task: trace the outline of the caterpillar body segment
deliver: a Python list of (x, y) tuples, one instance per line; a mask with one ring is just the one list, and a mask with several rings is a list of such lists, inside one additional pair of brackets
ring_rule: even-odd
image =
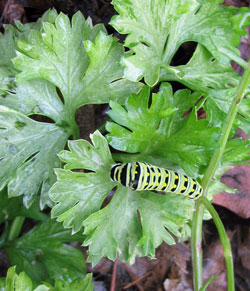
[(126, 187), (130, 187), (131, 189), (136, 191), (151, 190), (176, 193), (177, 194), (183, 195), (191, 199), (197, 199), (202, 195), (203, 189), (199, 183), (194, 179), (189, 177), (184, 174), (179, 172), (157, 167), (147, 163), (141, 162), (135, 162), (123, 164), (119, 163), (112, 166), (110, 174), (111, 180), (119, 183)]

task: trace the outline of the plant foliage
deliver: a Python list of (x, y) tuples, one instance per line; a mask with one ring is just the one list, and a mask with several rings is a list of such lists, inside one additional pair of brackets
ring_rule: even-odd
[(33, 283), (29, 276), (24, 272), (22, 272), (19, 274), (16, 273), (16, 267), (14, 266), (8, 269), (7, 278), (0, 278), (0, 287), (2, 291), (9, 291), (13, 290), (24, 291), (55, 291), (84, 290), (93, 291), (93, 285), (91, 281), (91, 274), (87, 274), (85, 278), (83, 279), (80, 278), (76, 279), (70, 283), (64, 281), (59, 279), (57, 279), (54, 285), (48, 284), (50, 283), (45, 283), (41, 284)]
[[(245, 27), (250, 24), (246, 8), (240, 9), (220, 5), (223, 0), (209, 1), (199, 1), (195, 0), (181, 1), (165, 1), (161, 0), (151, 1), (147, 0), (133, 1), (113, 0), (114, 7), (119, 14), (111, 20), (111, 24), (120, 34), (127, 34), (124, 45), (130, 49), (130, 54), (126, 55), (123, 61), (125, 68), (125, 77), (131, 80), (140, 80), (143, 76), (146, 83), (150, 86), (154, 86), (160, 81), (177, 81), (197, 92), (201, 92), (207, 100), (205, 107), (209, 122), (215, 125), (221, 124), (224, 120), (234, 93), (233, 87), (238, 84), (239, 77), (232, 69), (230, 61), (239, 55), (238, 47), (240, 42), (240, 36), (247, 34)], [(196, 50), (187, 64), (176, 66), (172, 64), (174, 57), (181, 45), (191, 41), (197, 43)], [(249, 128), (248, 116), (242, 119), (241, 127)]]
[[(118, 251), (122, 260), (134, 261), (136, 255), (146, 255), (154, 257), (154, 249), (163, 241), (173, 244), (175, 242), (169, 231), (181, 238), (184, 234), (185, 230), (183, 228), (186, 221), (191, 217), (192, 213), (193, 203), (175, 195), (161, 196), (145, 190), (143, 193), (135, 192), (116, 183), (111, 181), (109, 174), (111, 166), (114, 162), (111, 157), (107, 142), (99, 132), (95, 132), (91, 138), (94, 146), (92, 146), (86, 141), (69, 141), (69, 147), (70, 151), (64, 151), (60, 153), (60, 157), (66, 164), (64, 169), (56, 170), (58, 181), (51, 187), (50, 196), (52, 200), (59, 203), (52, 210), (52, 216), (57, 217), (59, 221), (63, 221), (65, 227), (72, 227), (74, 232), (79, 231), (84, 225), (86, 238), (83, 245), (89, 245), (89, 255), (88, 260), (95, 264), (104, 256), (114, 260)], [(107, 206), (99, 210), (106, 197), (114, 186), (118, 186), (111, 200)], [(91, 172), (86, 173), (72, 171), (83, 167)], [(138, 220), (138, 212), (141, 216)], [(126, 220), (126, 224), (122, 223)]]
[[(24, 195), (24, 205), (29, 208), (40, 191), (41, 197), (40, 203), (42, 208), (47, 204), (52, 206), (47, 194), (49, 188), (55, 181), (53, 169), (61, 166), (56, 154), (64, 148), (66, 141), (72, 134), (77, 138), (78, 130), (74, 116), (77, 108), (88, 103), (107, 103), (111, 99), (123, 102), (124, 96), (139, 89), (140, 84), (131, 82), (122, 78), (123, 70), (118, 61), (123, 56), (123, 48), (112, 36), (108, 36), (102, 24), (93, 27), (90, 19), (85, 20), (80, 11), (74, 15), (71, 22), (65, 14), (55, 15), (56, 11), (52, 10), (43, 17), (44, 22), (39, 21), (37, 25), (22, 26), (19, 22), (20, 30), (15, 44), (14, 27), (7, 32), (6, 36), (2, 36), (1, 43), (5, 49), (8, 44), (12, 45), (10, 52), (7, 56), (5, 67), (10, 69), (19, 71), (16, 77), (18, 84), (16, 89), (11, 91), (3, 83), (0, 111), (0, 189), (8, 185), (9, 197)], [(53, 123), (36, 121), (31, 118), (34, 114), (48, 117)], [(13, 61), (15, 70), (9, 60), (13, 55), (17, 45), (17, 54)]]
[[(102, 24), (94, 25), (78, 11), (71, 19), (63, 13), (58, 14), (55, 10), (48, 11), (35, 23), (9, 25), (0, 36), (0, 219), (4, 230), (0, 238), (0, 246), (5, 247), (11, 264), (16, 266), (9, 269), (7, 277), (0, 280), (1, 288), (7, 290), (92, 290), (91, 276), (86, 275), (82, 252), (65, 242), (80, 242), (89, 247), (89, 261), (96, 265), (103, 256), (115, 261), (118, 253), (121, 260), (132, 262), (139, 256), (148, 256), (154, 258), (156, 248), (163, 242), (173, 244), (190, 236), (190, 223), (195, 203), (170, 192), (162, 195), (149, 191), (136, 192), (110, 180), (110, 168), (116, 162), (144, 161), (158, 166), (183, 171), (194, 178), (201, 179), (215, 151), (221, 146), (219, 140), (232, 99), (237, 89), (240, 77), (231, 67), (231, 60), (240, 60), (238, 48), (240, 37), (246, 34), (245, 27), (248, 22), (249, 10), (222, 6), (222, 0), (182, 0), (178, 1), (148, 0), (112, 0), (114, 7), (118, 13), (111, 21), (111, 25), (121, 34), (127, 34), (124, 45), (108, 34)], [(234, 137), (238, 125), (249, 134), (249, 96), (245, 97), (241, 105), (219, 168), (209, 189), (209, 198), (223, 190), (236, 192), (219, 181), (222, 174), (234, 164), (247, 164), (249, 157), (249, 141)], [(79, 130), (75, 120), (76, 110), (85, 104), (99, 104), (108, 103), (111, 109), (108, 113), (110, 120), (106, 125), (108, 133), (105, 138), (98, 130), (91, 135), (92, 144), (84, 140), (79, 140)], [(191, 57), (185, 64), (175, 65), (175, 57), (181, 47), (192, 40), (197, 45)], [(24, 218), (32, 218), (41, 222), (21, 237), (15, 224)], [(52, 207), (51, 214), (58, 222), (48, 219), (47, 215), (39, 212), (47, 206)], [(187, 88), (177, 90), (176, 82)], [(119, 153), (111, 154), (109, 144)], [(143, 79), (146, 84), (138, 83)]]

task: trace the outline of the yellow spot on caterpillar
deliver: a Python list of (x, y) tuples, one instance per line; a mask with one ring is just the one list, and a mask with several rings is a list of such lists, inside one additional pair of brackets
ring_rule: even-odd
[(168, 177), (168, 174), (166, 174), (166, 177)]
[(176, 188), (178, 186), (174, 184), (172, 188)]
[(187, 188), (184, 186), (182, 189), (182, 190), (186, 190)]
[(168, 185), (165, 183), (162, 185), (165, 187)]
[(137, 172), (139, 171), (135, 171), (135, 174), (139, 173)]
[(198, 183), (195, 181), (193, 181), (193, 184), (196, 185)]
[(159, 186), (159, 183), (156, 183), (156, 186)]
[(150, 170), (152, 167), (153, 166), (149, 166)]
[(191, 192), (194, 192), (196, 190), (192, 189)]
[(158, 173), (159, 178), (161, 175), (161, 173)]
[(155, 176), (155, 173), (153, 171), (152, 175)]
[(186, 178), (184, 178), (185, 183), (187, 181), (189, 180)]
[(149, 185), (147, 184), (149, 183), (145, 183), (145, 186)]
[(178, 179), (179, 178), (178, 175), (175, 175), (175, 179)]
[(146, 172), (147, 176), (151, 175), (147, 172), (147, 174)]
[(138, 167), (137, 163), (136, 166), (137, 167)]
[(150, 186), (153, 186), (154, 185), (153, 181)]

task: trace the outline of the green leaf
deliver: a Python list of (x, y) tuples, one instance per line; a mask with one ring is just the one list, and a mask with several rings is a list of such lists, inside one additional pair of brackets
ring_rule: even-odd
[(8, 90), (12, 90), (15, 86), (14, 77), (17, 71), (15, 70), (11, 60), (16, 54), (15, 53), (16, 48), (15, 39), (15, 28), (10, 25), (6, 25), (5, 28), (5, 32), (4, 34), (0, 33), (0, 96), (4, 96)]
[(179, 227), (184, 227), (187, 222), (191, 219), (193, 210), (193, 203), (182, 197), (176, 197), (176, 194), (169, 194), (166, 196), (159, 195), (151, 193), (150, 194), (145, 191), (142, 195), (138, 195), (138, 207), (141, 218), (143, 233), (138, 243), (143, 249), (143, 253), (147, 253), (150, 257), (154, 258), (155, 248), (158, 246), (164, 241), (168, 244), (175, 244), (175, 240), (172, 236), (173, 233), (177, 238), (181, 238), (183, 234), (181, 232), (182, 229)]
[(10, 268), (9, 269), (7, 274), (6, 283), (6, 287), (8, 291), (8, 289), (10, 290), (14, 290), (14, 281), (16, 276), (14, 275), (16, 275), (15, 272), (15, 266)]
[[(63, 149), (67, 139), (71, 135), (74, 130), (75, 122), (65, 109), (57, 93), (54, 85), (45, 80), (39, 79), (24, 82), (18, 86), (15, 94), (11, 93), (4, 98), (0, 98), (0, 104), (13, 109), (0, 106), (0, 167), (1, 171), (0, 178), (0, 189), (8, 184), (9, 197), (19, 196), (24, 194), (24, 205), (28, 208), (32, 203), (40, 191), (41, 193), (40, 205), (42, 209), (46, 204), (51, 205), (51, 202), (47, 194), (48, 190), (55, 180), (53, 168), (60, 165), (57, 155), (58, 152)], [(46, 116), (55, 121), (55, 124), (36, 122), (26, 116), (37, 114)], [(31, 171), (31, 175), (27, 175), (27, 171)]]
[(93, 291), (94, 287), (93, 283), (92, 282), (92, 274), (87, 274), (84, 279), (80, 278), (77, 279), (70, 283), (60, 280), (56, 280), (54, 291), (78, 291), (80, 290)]
[(42, 23), (43, 21), (54, 23), (57, 13), (55, 9), (46, 11), (43, 16), (39, 18), (37, 22), (33, 22), (24, 24), (17, 20), (15, 22), (15, 27), (11, 25), (4, 25), (4, 34), (0, 33), (0, 96), (5, 95), (9, 91), (13, 91), (16, 86), (15, 81), (14, 83), (14, 78), (17, 72), (13, 65), (12, 60), (16, 55), (16, 50), (17, 48), (16, 43), (16, 39), (21, 38), (26, 39), (32, 29), (38, 31), (42, 30)]
[(57, 124), (62, 127), (70, 127), (70, 123), (71, 121), (63, 104), (58, 95), (56, 91), (56, 87), (48, 81), (40, 79), (37, 79), (26, 82), (21, 82), (17, 88), (15, 93), (10, 93), (4, 98), (0, 98), (0, 104), (16, 110), (28, 116), (35, 114), (46, 116), (53, 120)]
[(230, 140), (227, 143), (226, 148), (223, 155), (223, 164), (229, 164), (233, 165), (238, 164), (242, 162), (247, 161), (249, 160), (250, 146), (250, 139), (242, 140), (242, 138), (235, 138)]
[[(54, 286), (50, 284), (45, 282), (41, 285), (37, 286), (38, 283), (33, 284), (30, 278), (23, 271), (18, 275), (15, 270), (17, 266), (13, 266), (8, 269), (7, 278), (0, 278), (0, 285), (1, 291), (33, 291), (31, 290), (38, 291), (81, 291), (79, 290), (93, 291), (94, 287), (92, 280), (92, 274), (87, 274), (84, 279), (80, 278), (75, 279), (71, 282), (64, 281), (59, 279), (56, 280)], [(37, 287), (33, 290), (33, 285), (36, 285)]]
[[(108, 206), (94, 213), (84, 221), (86, 240), (84, 241), (84, 245), (89, 245), (89, 250), (88, 261), (95, 265), (99, 262), (102, 257), (106, 257), (111, 260), (115, 260), (119, 252), (119, 259), (132, 263), (138, 255), (142, 256), (143, 254), (137, 244), (142, 234), (139, 223), (137, 213), (137, 206), (136, 199), (137, 193), (123, 187), (119, 186)], [(146, 252), (145, 255), (149, 255)]]
[(70, 232), (64, 229), (61, 224), (57, 223), (52, 220), (40, 224), (24, 235), (20, 238), (10, 242), (6, 249), (10, 259), (11, 264), (17, 266), (17, 271), (25, 271), (31, 279), (38, 282), (47, 278), (48, 276), (53, 279), (59, 278), (69, 282), (79, 277), (83, 277), (85, 273), (85, 265), (83, 255), (81, 251), (71, 246), (63, 243), (65, 242), (74, 241), (82, 241), (83, 237), (79, 235), (72, 236)]
[(58, 14), (55, 8), (51, 8), (53, 9), (49, 9), (41, 16), (43, 17), (39, 18), (36, 22), (29, 22), (24, 24), (22, 23), (18, 20), (14, 20), (15, 24), (15, 26), (17, 29), (17, 35), (22, 39), (26, 39), (30, 33), (31, 30), (43, 31), (43, 22), (48, 22), (54, 24), (57, 16), (58, 16)]
[(1, 68), (0, 66), (0, 96), (6, 96), (7, 92), (8, 92), (15, 89), (16, 84), (15, 83), (13, 75), (14, 75), (13, 70), (8, 67), (6, 67), (2, 66)]
[(6, 25), (5, 28), (5, 32), (4, 34), (0, 33), (0, 66), (2, 66), (10, 68), (14, 73), (14, 67), (11, 61), (12, 58), (15, 57), (16, 44), (15, 43), (15, 35), (16, 31), (14, 27), (10, 25)]
[[(57, 171), (58, 180), (50, 190), (50, 198), (58, 204), (52, 208), (52, 215), (64, 223), (64, 227), (72, 227), (74, 232), (80, 231), (84, 225), (85, 245), (89, 247), (89, 261), (95, 264), (104, 256), (114, 261), (118, 253), (121, 260), (133, 262), (137, 256), (149, 256), (154, 257), (154, 250), (163, 240), (170, 244), (175, 243), (172, 234), (180, 238), (183, 236), (182, 230), (185, 226), (186, 222), (191, 218), (193, 209), (193, 202), (187, 200), (172, 194), (161, 196), (148, 191), (142, 192), (136, 192), (122, 186), (118, 185), (110, 202), (99, 211), (104, 200), (109, 193), (117, 184), (110, 179), (110, 170), (113, 163), (106, 140), (99, 132), (95, 132), (91, 137), (94, 147), (86, 141), (70, 141), (69, 146), (69, 151), (60, 152), (60, 159), (65, 163), (65, 169)], [(75, 172), (80, 169), (86, 169), (88, 172)], [(185, 108), (184, 101), (182, 111)], [(163, 115), (167, 112), (163, 109)]]
[(70, 141), (68, 143), (70, 151), (62, 151), (59, 156), (66, 164), (65, 169), (79, 169), (84, 168), (93, 171), (89, 173), (77, 172), (73, 172), (69, 170), (56, 169), (57, 181), (52, 187), (50, 191), (50, 198), (54, 201), (58, 203), (52, 210), (52, 217), (58, 217), (57, 221), (63, 221), (65, 227), (72, 227), (74, 232), (79, 231), (82, 227), (83, 220), (87, 218), (92, 213), (99, 210), (105, 198), (114, 186), (109, 177), (109, 173), (111, 166), (114, 162), (112, 159), (106, 140), (100, 133), (96, 132), (91, 138), (95, 147), (92, 147), (86, 140)]
[(245, 30), (241, 29), (242, 25), (243, 12), (238, 18), (232, 18), (239, 10), (233, 7), (220, 6), (222, 1), (197, 1), (193, 0), (183, 1), (174, 1), (168, 2), (160, 0), (154, 1), (145, 0), (139, 1), (131, 1), (113, 0), (112, 2), (119, 15), (112, 17), (111, 24), (120, 34), (128, 34), (124, 44), (131, 49), (131, 54), (124, 59), (124, 63), (126, 67), (125, 76), (129, 79), (135, 81), (143, 77), (148, 85), (153, 86), (159, 81), (160, 67), (167, 67), (170, 63), (175, 53), (182, 43), (189, 41), (194, 41), (204, 46), (215, 59), (228, 66), (231, 59), (220, 49), (225, 49), (235, 55), (239, 55), (237, 48), (239, 44), (241, 34), (247, 35)]
[(33, 289), (33, 285), (31, 279), (23, 272), (22, 272), (18, 275), (15, 270), (17, 266), (13, 266), (8, 269), (7, 276), (6, 278), (1, 278), (0, 285), (2, 291), (11, 291), (15, 290), (22, 291), (33, 291), (31, 290), (40, 291), (47, 291), (50, 289), (44, 285), (40, 285), (35, 289)]
[(18, 290), (24, 290), (31, 291), (32, 289), (32, 282), (30, 278), (23, 272), (22, 272), (16, 277), (15, 284), (15, 289)]
[(46, 194), (50, 186), (54, 182), (55, 178), (53, 174), (53, 167), (58, 167), (60, 163), (56, 155), (64, 146), (67, 139), (68, 135), (63, 129), (53, 124), (37, 122), (16, 111), (0, 106), (0, 174), (0, 190), (8, 183), (8, 192), (10, 197), (24, 195), (23, 200), (25, 206), (29, 207), (35, 199), (38, 192), (41, 188), (41, 205), (49, 203), (48, 198)]
[(194, 91), (199, 92), (204, 96), (206, 101), (204, 105), (204, 109), (206, 112), (206, 116), (212, 126), (221, 126), (224, 121), (237, 87), (240, 76), (233, 70), (231, 66), (226, 66), (216, 61), (212, 55), (202, 45), (198, 45), (190, 61), (185, 65), (173, 67), (170, 66), (165, 69), (161, 69), (160, 81), (178, 81)]
[[(176, 164), (186, 172), (189, 176), (197, 176), (198, 172), (202, 171), (201, 167), (206, 166), (213, 151), (217, 145), (216, 141), (218, 138), (218, 128), (210, 128), (207, 121), (203, 119), (197, 120), (196, 112), (193, 110), (188, 116), (183, 117), (199, 98), (199, 93), (190, 94), (190, 90), (180, 90), (173, 94), (171, 84), (165, 83), (160, 87), (159, 94), (152, 94), (152, 102), (149, 108), (149, 99), (150, 93), (149, 88), (145, 87), (139, 95), (131, 95), (127, 100), (125, 104), (125, 109), (120, 105), (113, 102), (110, 103), (112, 110), (107, 113), (116, 123), (107, 122), (106, 128), (109, 132), (107, 139), (113, 148), (131, 153), (137, 153), (137, 160), (146, 161), (151, 156), (165, 158), (170, 163)], [(173, 112), (171, 116), (165, 113), (168, 108), (173, 108)]]
[(250, 134), (250, 111), (249, 100), (250, 98), (249, 91), (247, 95), (246, 93), (246, 97), (243, 99), (242, 100), (239, 107), (239, 113), (237, 117), (238, 124), (239, 128), (240, 126), (246, 134)]
[[(0, 106), (0, 189), (8, 185), (9, 197), (24, 195), (24, 204), (28, 208), (35, 199), (37, 195), (41, 192), (40, 204), (42, 209), (47, 204), (51, 207), (51, 202), (48, 197), (48, 190), (55, 181), (53, 167), (60, 167), (57, 155), (64, 147), (67, 139), (71, 134), (75, 138), (79, 136), (79, 130), (75, 120), (75, 111), (79, 106), (89, 103), (105, 103), (112, 99), (122, 103), (125, 96), (140, 89), (141, 84), (132, 82), (122, 79), (123, 71), (119, 61), (123, 54), (123, 48), (113, 37), (106, 34), (103, 25), (93, 26), (90, 19), (85, 21), (83, 15), (79, 12), (74, 15), (71, 22), (67, 16), (62, 13), (58, 16), (54, 9), (44, 14), (42, 18), (36, 23), (28, 25), (23, 25), (17, 22), (19, 36), (18, 41), (19, 52), (14, 61), (16, 68), (21, 71), (16, 78), (19, 82), (17, 88), (9, 93), (10, 85), (7, 81), (3, 86), (8, 92), (4, 92), (0, 98)], [(34, 122), (34, 115), (40, 115), (50, 118), (55, 124), (48, 123)], [(4, 72), (2, 78), (9, 77), (8, 73)], [(0, 67), (0, 80), (2, 71)]]
[[(119, 259), (133, 263), (136, 256), (146, 255), (154, 259), (155, 249), (164, 241), (169, 244), (174, 244), (175, 242), (171, 234), (172, 233), (179, 237), (181, 236), (179, 229), (192, 216), (193, 203), (175, 195), (171, 195), (160, 196), (151, 192), (135, 192), (122, 186), (119, 186), (108, 206), (93, 214), (84, 221), (86, 239), (83, 245), (89, 245), (89, 255), (88, 260), (95, 265), (103, 256), (115, 261), (118, 251)], [(138, 210), (141, 217), (138, 221)]]
[(161, 80), (177, 81), (182, 83), (188, 87), (195, 91), (201, 92), (213, 97), (214, 90), (215, 93), (219, 90), (232, 88), (238, 84), (239, 76), (232, 68), (231, 66), (224, 65), (215, 60), (215, 59), (207, 49), (201, 45), (198, 45), (194, 53), (189, 62), (185, 65), (175, 66), (176, 67), (169, 66), (165, 69), (163, 68), (161, 72)]
[(36, 200), (29, 209), (23, 206), (22, 198), (20, 197), (8, 198), (7, 191), (4, 190), (0, 192), (0, 224), (4, 222), (5, 221), (13, 220), (14, 218), (18, 216), (22, 216), (39, 220), (43, 221), (47, 220), (47, 216), (44, 213), (40, 212), (39, 202), (37, 198)]
[(15, 67), (23, 72), (17, 74), (17, 80), (21, 81), (36, 78), (42, 78), (49, 81), (59, 88), (64, 98), (65, 106), (70, 113), (74, 113), (77, 108), (88, 103), (106, 103), (112, 98), (117, 100), (130, 93), (139, 89), (140, 84), (135, 83), (122, 79), (123, 73), (123, 69), (118, 63), (123, 54), (123, 47), (111, 36), (107, 36), (103, 25), (96, 25), (94, 28), (90, 19), (86, 20), (79, 11), (73, 17), (71, 23), (68, 17), (62, 13), (55, 19), (55, 24), (43, 22), (43, 33), (35, 30), (30, 32), (28, 42), (21, 40), (18, 43), (18, 47), (21, 52), (17, 52), (17, 56), (14, 60)]

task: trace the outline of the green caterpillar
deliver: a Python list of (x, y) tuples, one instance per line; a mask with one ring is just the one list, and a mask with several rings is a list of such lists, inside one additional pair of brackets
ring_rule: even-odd
[(187, 197), (192, 200), (197, 199), (202, 195), (203, 189), (201, 185), (194, 179), (187, 176), (179, 172), (157, 167), (144, 162), (133, 162), (124, 164), (118, 163), (112, 166), (111, 170), (110, 175), (111, 180), (119, 183), (126, 187), (130, 187), (131, 189), (136, 191), (151, 190), (167, 192), (171, 192), (183, 195)]

